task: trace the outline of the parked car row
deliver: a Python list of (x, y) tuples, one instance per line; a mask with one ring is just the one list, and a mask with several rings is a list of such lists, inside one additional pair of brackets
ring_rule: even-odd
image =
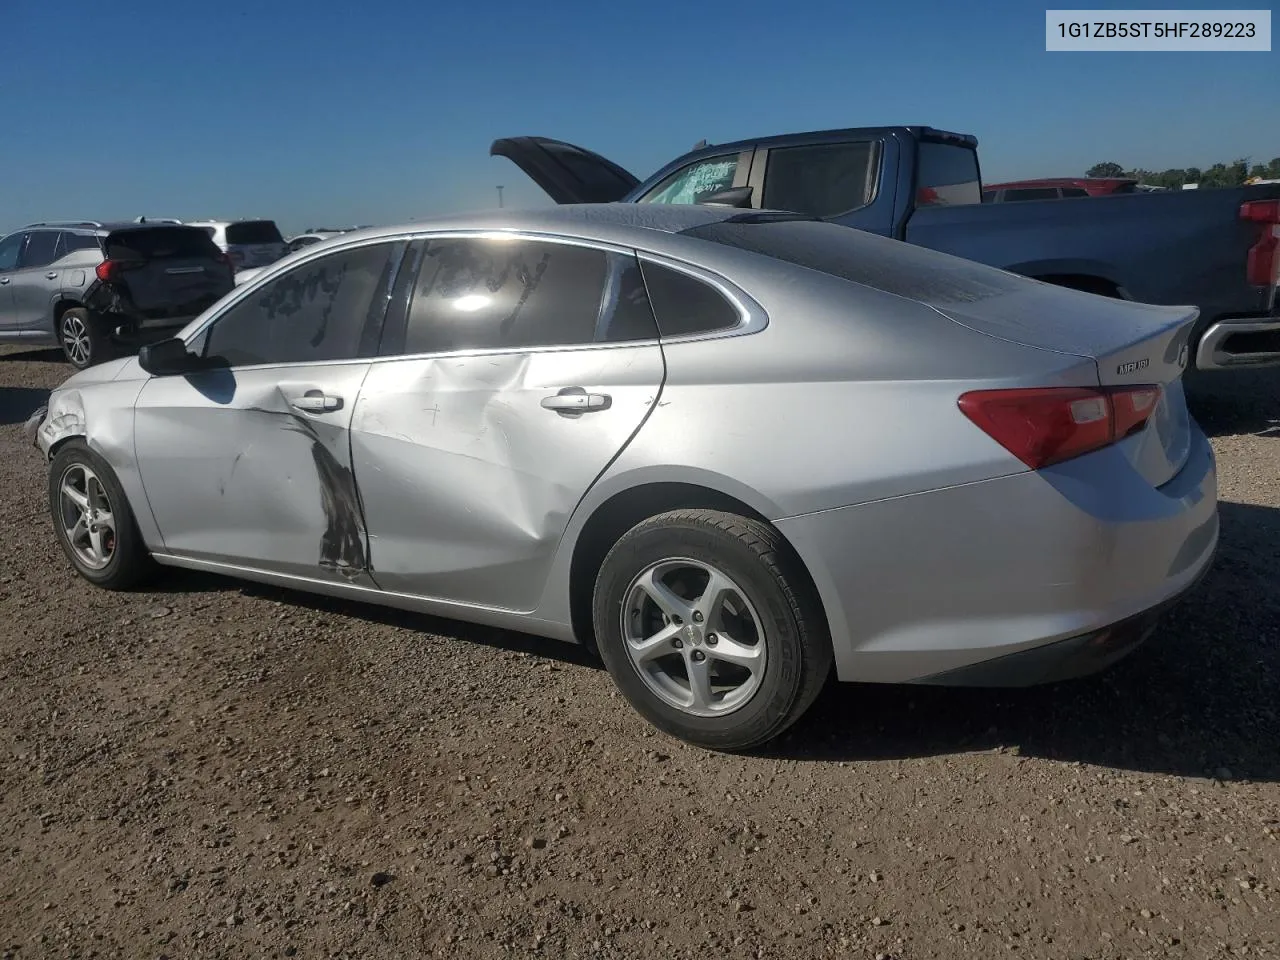
[(60, 221), (33, 223), (0, 239), (0, 341), (60, 345), (69, 363), (79, 369), (101, 362), (182, 326), (234, 287), (236, 276), (261, 269), (302, 246), (286, 242), (273, 220), (196, 220), (139, 217), (128, 222)]

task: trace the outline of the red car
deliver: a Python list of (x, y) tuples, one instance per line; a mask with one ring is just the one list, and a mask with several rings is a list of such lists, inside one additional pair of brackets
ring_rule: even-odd
[(982, 202), (1000, 202), (1075, 198), (1137, 192), (1139, 180), (1131, 178), (1049, 178), (1045, 179), (1014, 181), (984, 185)]

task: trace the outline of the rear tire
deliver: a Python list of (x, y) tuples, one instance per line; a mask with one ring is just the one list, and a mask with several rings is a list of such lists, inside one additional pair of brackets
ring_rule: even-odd
[(50, 468), (48, 491), (50, 511), (59, 543), (77, 573), (89, 582), (109, 590), (126, 590), (142, 584), (154, 573), (156, 566), (143, 541), (127, 498), (111, 466), (79, 438), (67, 442), (54, 457)]
[(72, 366), (80, 371), (115, 358), (116, 350), (110, 332), (103, 318), (82, 307), (67, 309), (58, 320), (58, 337), (65, 357)]
[(832, 650), (823, 610), (799, 560), (776, 529), (753, 519), (715, 510), (676, 510), (645, 520), (622, 536), (604, 559), (596, 582), (593, 606), (594, 627), (601, 658), (621, 692), (639, 713), (667, 734), (706, 748), (725, 751), (750, 749), (778, 736), (810, 707), (831, 670)]

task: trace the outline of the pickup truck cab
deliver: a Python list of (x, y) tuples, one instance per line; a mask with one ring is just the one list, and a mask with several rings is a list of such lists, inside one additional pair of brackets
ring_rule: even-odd
[(952, 254), (1040, 280), (1105, 296), (1166, 305), (1196, 305), (1200, 311), (1191, 349), (1193, 366), (1206, 371), (1280, 364), (1280, 316), (1276, 290), (1280, 282), (1280, 188), (1267, 185), (1228, 189), (1113, 194), (1082, 203), (1046, 201), (984, 203), (976, 138), (918, 125), (815, 131), (705, 146), (680, 156), (643, 181), (615, 163), (581, 147), (538, 136), (494, 140), (489, 154), (511, 159), (558, 203), (715, 203), (798, 212)]

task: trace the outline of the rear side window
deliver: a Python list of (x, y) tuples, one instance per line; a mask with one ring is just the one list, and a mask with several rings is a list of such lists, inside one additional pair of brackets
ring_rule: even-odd
[(1032, 201), (1054, 199), (1059, 199), (1058, 188), (1016, 188), (1006, 190), (1003, 197), (1007, 201)]
[(864, 206), (874, 198), (878, 169), (878, 141), (821, 144), (771, 149), (768, 154), (762, 204), (765, 208), (792, 211), (818, 217), (830, 217)]
[(283, 238), (276, 225), (273, 221), (247, 221), (226, 226), (226, 242), (230, 245), (242, 245), (275, 244), (283, 243)]
[(971, 148), (955, 144), (920, 141), (918, 153), (917, 186), (916, 206), (976, 204), (982, 202), (981, 184), (976, 152)]
[(96, 236), (63, 232), (60, 236), (55, 259), (59, 259), (71, 253), (81, 250), (90, 250), (101, 251), (101, 246)]
[(544, 241), (449, 238), (429, 241), (421, 262), (401, 345), (393, 333), (388, 345), (391, 352), (412, 354), (475, 350), (519, 351), (523, 349), (656, 339), (657, 333), (636, 257), (590, 248)]
[(651, 262), (643, 262), (643, 275), (660, 333), (664, 338), (707, 333), (736, 326), (742, 319), (738, 310), (721, 292), (709, 284), (684, 272)]
[(221, 253), (202, 229), (182, 227), (152, 227), (119, 231), (108, 235), (105, 242), (105, 253), (108, 258), (120, 260), (153, 260), (217, 258)]
[(1090, 195), (1085, 189), (1076, 187), (1064, 187), (1062, 190), (1062, 198), (1084, 198)]
[(27, 245), (22, 255), (20, 267), (38, 267), (51, 263), (55, 258), (59, 235), (58, 231), (44, 230), (35, 230), (30, 233)]
[(280, 363), (301, 364), (357, 358), (368, 353), (362, 349), (362, 334), (368, 322), (376, 322), (385, 306), (393, 243), (381, 243), (340, 251), (300, 265), (272, 280), (230, 308), (211, 325), (205, 344), (206, 357), (222, 357), (234, 366)]

